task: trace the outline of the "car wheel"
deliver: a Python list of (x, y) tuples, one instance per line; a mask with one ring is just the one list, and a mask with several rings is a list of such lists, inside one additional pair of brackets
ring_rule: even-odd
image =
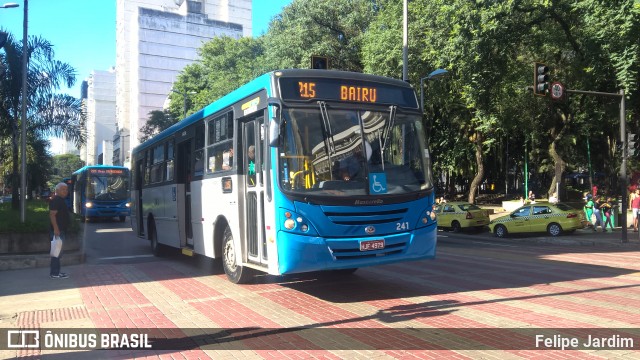
[(501, 225), (497, 225), (494, 230), (494, 233), (496, 237), (503, 238), (507, 236), (508, 232), (505, 226)]
[(236, 259), (236, 253), (232, 234), (230, 229), (227, 225), (223, 237), (223, 258), (222, 262), (224, 271), (230, 281), (235, 284), (245, 283), (252, 278), (251, 269), (238, 265)]
[(559, 236), (562, 232), (562, 229), (560, 225), (556, 223), (550, 223), (547, 228), (548, 234), (555, 237), (555, 236)]
[(452, 231), (456, 233), (458, 233), (462, 231), (462, 229), (461, 224), (457, 221), (453, 221), (452, 224)]

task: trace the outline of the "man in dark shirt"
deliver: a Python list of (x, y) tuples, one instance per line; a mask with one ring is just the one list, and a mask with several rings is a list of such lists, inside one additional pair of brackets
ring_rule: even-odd
[[(51, 225), (51, 237), (53, 240), (53, 236), (58, 236), (64, 241), (66, 232), (70, 222), (70, 215), (65, 200), (64, 200), (68, 194), (68, 189), (66, 183), (57, 183), (55, 190), (55, 195), (49, 203), (49, 214)], [(60, 259), (62, 252), (56, 257), (51, 256), (50, 271), (50, 278), (68, 278), (67, 274), (60, 272)]]

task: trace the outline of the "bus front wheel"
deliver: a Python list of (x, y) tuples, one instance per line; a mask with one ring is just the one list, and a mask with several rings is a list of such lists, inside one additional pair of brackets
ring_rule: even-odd
[(245, 283), (252, 277), (249, 268), (238, 265), (233, 238), (230, 228), (228, 226), (225, 230), (223, 237), (223, 257), (222, 262), (224, 271), (228, 279), (233, 283), (238, 284)]

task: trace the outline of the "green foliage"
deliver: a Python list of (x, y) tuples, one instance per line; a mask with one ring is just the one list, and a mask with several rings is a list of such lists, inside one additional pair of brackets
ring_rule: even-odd
[(72, 154), (63, 154), (61, 155), (57, 155), (52, 158), (52, 175), (49, 181), (49, 187), (53, 188), (66, 177), (70, 177), (72, 173), (86, 165), (80, 158), (80, 156)]
[[(532, 85), (533, 61), (541, 61), (550, 66), (552, 81), (562, 81), (567, 88), (614, 93), (623, 88), (626, 94), (628, 127), (640, 130), (638, 84), (640, 70), (640, 4), (632, 0), (554, 0), (496, 1), (432, 0), (409, 2), (409, 79), (419, 93), (421, 80), (434, 69), (443, 68), (449, 71), (449, 78), (424, 81), (425, 105), (425, 127), (429, 132), (436, 173), (474, 180), (470, 191), (488, 176), (493, 182), (510, 175), (512, 183), (523, 183), (523, 164), (529, 164), (530, 173), (548, 179), (559, 179), (564, 170), (587, 170), (590, 158), (595, 171), (617, 172), (621, 161), (615, 145), (619, 142), (618, 102), (611, 98), (571, 95), (566, 102), (552, 103), (548, 98), (534, 97), (527, 87)], [(201, 48), (202, 61), (185, 68), (175, 87), (183, 92), (196, 91), (197, 95), (190, 97), (190, 109), (201, 108), (261, 73), (282, 68), (309, 68), (311, 55), (329, 56), (331, 69), (358, 71), (400, 78), (403, 66), (402, 21), (402, 2), (393, 0), (351, 1), (295, 0), (272, 20), (267, 34), (255, 39), (215, 38)], [(170, 111), (175, 118), (181, 118), (183, 97), (172, 93)], [(591, 157), (586, 151), (590, 143)], [(638, 161), (629, 161), (635, 167)]]
[(154, 110), (149, 113), (149, 118), (145, 124), (140, 130), (141, 135), (140, 138), (140, 142), (144, 142), (172, 125), (178, 121), (174, 118), (168, 110), (163, 111), (159, 110)]
[(267, 65), (267, 69), (272, 70), (284, 68), (309, 68), (311, 56), (316, 55), (329, 57), (329, 68), (334, 69), (352, 71), (363, 71), (361, 56), (363, 36), (367, 31), (369, 24), (375, 13), (374, 2), (365, 0), (337, 0), (333, 1), (311, 0), (294, 0), (289, 6), (285, 7), (282, 13), (271, 21), (268, 33), (264, 36), (265, 48), (264, 61)]
[(63, 85), (70, 87), (75, 83), (76, 73), (71, 66), (56, 59), (52, 44), (40, 37), (29, 37), (28, 49), (27, 90), (26, 98), (28, 102), (26, 119), (22, 119), (21, 103), (22, 97), (22, 55), (24, 50), (19, 42), (10, 34), (0, 59), (5, 70), (0, 76), (0, 133), (2, 139), (9, 138), (8, 150), (11, 159), (5, 161), (4, 149), (6, 149), (4, 140), (0, 148), (4, 151), (0, 156), (2, 161), (11, 164), (10, 179), (13, 196), (13, 208), (18, 209), (19, 172), (18, 147), (21, 130), (21, 123), (25, 120), (29, 146), (27, 150), (29, 163), (27, 170), (32, 172), (29, 190), (44, 184), (47, 174), (41, 165), (46, 164), (46, 147), (40, 145), (48, 135), (63, 135), (81, 145), (85, 140), (85, 135), (82, 129), (86, 117), (82, 110), (81, 101), (70, 96), (56, 93)]
[[(21, 223), (20, 212), (11, 208), (11, 203), (0, 203), (0, 233), (48, 233), (50, 229), (49, 207), (48, 202), (41, 200), (31, 200), (26, 203), (25, 223)], [(68, 229), (68, 233), (78, 233), (81, 229), (80, 217), (70, 213), (72, 220)]]
[(50, 224), (49, 216), (48, 203), (41, 200), (27, 201), (25, 218), (26, 218), (25, 224), (21, 222), (20, 211), (13, 210), (10, 203), (0, 203), (0, 232), (5, 233), (29, 233), (48, 232)]
[[(187, 66), (178, 78), (173, 87), (184, 93), (194, 92), (189, 109), (200, 109), (261, 74), (264, 70), (259, 59), (263, 53), (262, 41), (258, 39), (246, 38), (236, 39), (229, 37), (217, 37), (206, 43), (200, 50), (201, 61)], [(181, 94), (171, 93), (169, 110), (174, 119), (182, 119), (184, 98)], [(188, 110), (188, 114), (194, 110)]]

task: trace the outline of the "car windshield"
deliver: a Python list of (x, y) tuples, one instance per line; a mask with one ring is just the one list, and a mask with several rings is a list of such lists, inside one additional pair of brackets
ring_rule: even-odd
[(326, 196), (345, 196), (375, 194), (402, 194), (432, 188), (430, 165), (424, 132), (419, 116), (396, 113), (394, 106), (388, 111), (330, 109), (321, 103), (318, 108), (293, 108), (285, 109), (282, 133), (283, 141), (280, 153), (279, 171), (282, 176), (284, 190), (307, 194), (311, 193)]

